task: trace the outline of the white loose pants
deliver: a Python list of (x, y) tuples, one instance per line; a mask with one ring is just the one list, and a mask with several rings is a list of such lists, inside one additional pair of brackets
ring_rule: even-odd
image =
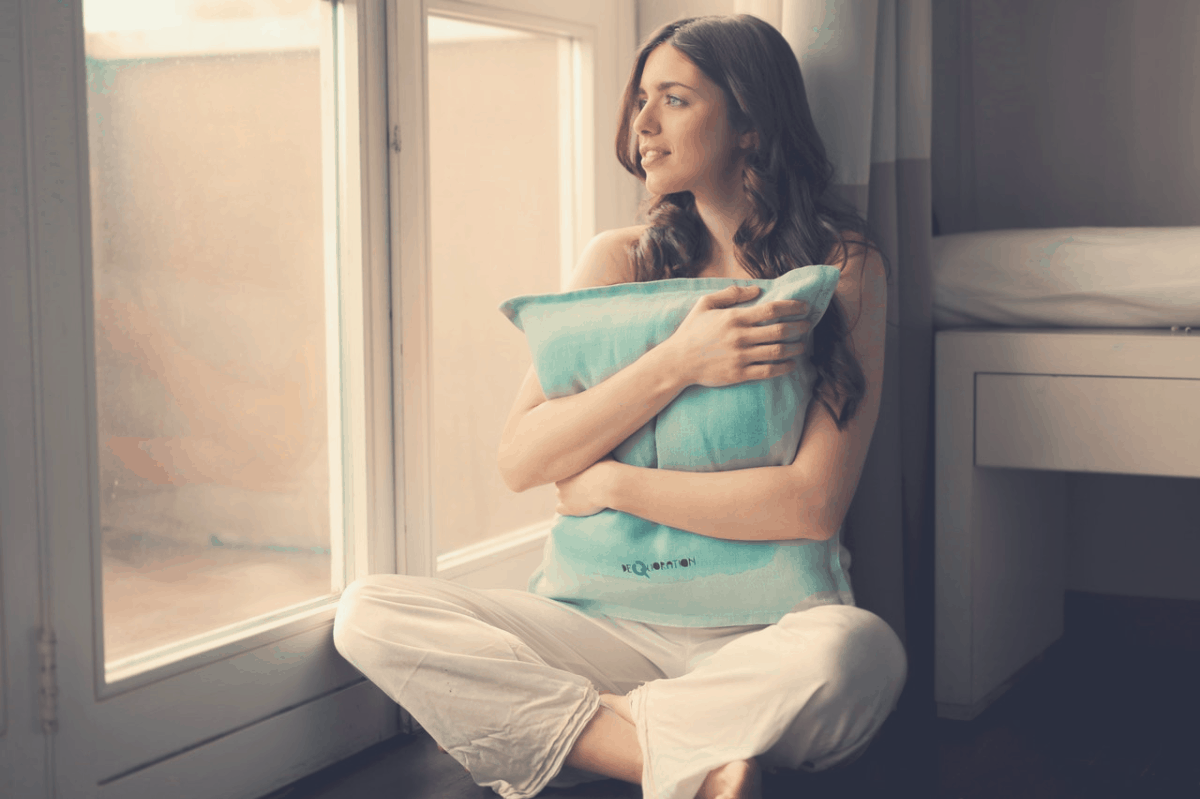
[(672, 627), (586, 615), (568, 605), (522, 591), (502, 589), (475, 590), (436, 578), (375, 575), (353, 582), (343, 593), (333, 629), (334, 645), (343, 656), (400, 705), (481, 784), (510, 799), (536, 796), (546, 785), (564, 786), (601, 778), (563, 765), (577, 738), (599, 708), (599, 692), (628, 694), (644, 764), (642, 784), (646, 799), (693, 799), (708, 772), (723, 763), (757, 756), (763, 767), (818, 771), (852, 761), (864, 751), (896, 704), (908, 674), (904, 646), (888, 624), (871, 612), (849, 605), (823, 605), (788, 614), (776, 624), (710, 628)]

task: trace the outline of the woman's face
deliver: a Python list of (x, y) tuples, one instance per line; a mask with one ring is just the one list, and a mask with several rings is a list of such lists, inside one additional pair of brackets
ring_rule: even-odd
[(741, 150), (748, 142), (744, 136), (739, 139), (729, 122), (724, 93), (674, 46), (660, 45), (650, 53), (644, 67), (637, 97), (637, 111), (632, 123), (641, 154), (647, 190), (658, 196), (688, 190), (699, 198), (721, 196), (741, 187)]

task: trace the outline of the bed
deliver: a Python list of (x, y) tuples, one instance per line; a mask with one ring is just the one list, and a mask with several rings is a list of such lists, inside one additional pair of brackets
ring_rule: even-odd
[(1014, 684), (1025, 668), (1062, 635), (1066, 564), (1066, 472), (1101, 472), (1200, 478), (1200, 228), (1088, 228), (987, 231), (934, 237), (932, 250), (935, 342), (935, 694), (939, 717), (972, 720)]

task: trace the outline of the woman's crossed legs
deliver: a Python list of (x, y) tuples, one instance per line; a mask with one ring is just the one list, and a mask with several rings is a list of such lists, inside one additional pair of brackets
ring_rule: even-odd
[[(401, 706), (480, 783), (509, 799), (534, 796), (561, 772), (572, 747), (601, 707), (598, 690), (623, 695), (643, 682), (666, 676), (650, 660), (607, 630), (604, 624), (567, 606), (526, 592), (506, 590), (477, 591), (443, 580), (392, 575), (375, 575), (352, 582), (342, 595), (333, 630), (334, 644), (344, 657)], [(569, 768), (556, 785), (578, 783), (594, 777)], [(636, 749), (636, 737), (628, 735), (630, 745)]]
[(478, 591), (442, 580), (378, 574), (355, 582), (344, 591), (334, 628), (334, 644), (347, 659), (404, 708), (476, 779), (508, 799), (532, 797), (547, 785), (570, 785), (592, 778), (589, 772), (642, 783), (647, 798), (684, 799), (714, 793), (720, 782), (753, 781), (756, 754), (765, 764), (821, 770), (859, 755), (893, 707), (905, 677), (903, 648), (888, 626), (871, 613), (849, 606), (821, 606), (788, 615), (778, 625), (708, 630), (664, 627), (588, 617), (571, 607), (524, 592), (503, 590)]

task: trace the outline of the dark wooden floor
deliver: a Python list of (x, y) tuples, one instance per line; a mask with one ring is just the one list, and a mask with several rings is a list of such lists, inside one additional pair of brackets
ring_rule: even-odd
[[(782, 798), (923, 797), (935, 799), (1200, 799), (1200, 603), (1116, 599), (1067, 593), (1067, 634), (1021, 676), (1013, 688), (973, 722), (958, 722), (894, 713), (866, 754), (846, 769), (813, 774), (793, 772), (764, 776), (764, 799)], [(497, 795), (474, 784), (464, 770), (424, 735), (390, 740), (274, 793), (263, 799), (488, 799)], [(641, 796), (639, 787), (605, 780), (566, 790), (549, 789), (540, 795), (552, 799), (633, 799)]]

